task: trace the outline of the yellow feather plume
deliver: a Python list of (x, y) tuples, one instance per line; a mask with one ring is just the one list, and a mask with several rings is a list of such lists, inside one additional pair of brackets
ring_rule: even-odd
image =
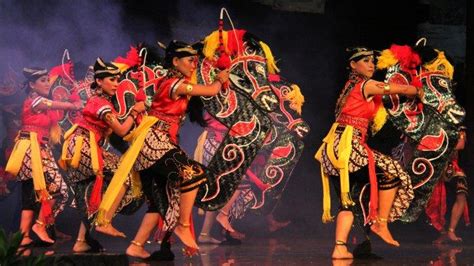
[[(219, 31), (214, 31), (214, 32), (207, 36), (204, 40), (204, 45), (203, 52), (204, 56), (208, 59), (213, 59), (214, 55), (216, 51), (219, 47)], [(230, 54), (229, 53), (229, 51), (227, 47), (228, 37), (228, 33), (225, 31), (223, 31), (223, 43), (226, 53)]]
[(281, 71), (279, 69), (277, 66), (272, 53), (271, 50), (267, 44), (261, 41), (260, 40), (260, 44), (264, 52), (267, 62), (267, 68), (269, 73), (271, 74), (275, 74)]
[(377, 59), (377, 68), (380, 69), (385, 69), (390, 67), (398, 63), (398, 61), (394, 54), (393, 54), (391, 50), (387, 49), (385, 50), (383, 50), (381, 54)]
[(292, 91), (287, 94), (286, 97), (290, 102), (290, 108), (294, 110), (300, 115), (301, 115), (302, 109), (302, 107), (305, 101), (304, 95), (302, 94), (300, 89), (298, 85), (294, 84), (291, 85)]
[(386, 109), (382, 106), (381, 105), (378, 109), (373, 121), (371, 128), (372, 135), (375, 135), (383, 126), (386, 123), (388, 115)]

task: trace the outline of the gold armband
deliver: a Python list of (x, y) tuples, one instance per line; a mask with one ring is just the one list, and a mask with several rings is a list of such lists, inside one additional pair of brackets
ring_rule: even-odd
[(43, 103), (47, 106), (46, 107), (50, 109), (52, 107), (53, 103), (51, 100), (47, 99), (43, 99)]
[(191, 84), (187, 84), (189, 85), (186, 85), (186, 92), (189, 93), (193, 90), (193, 86)]
[(116, 121), (116, 118), (114, 114), (113, 116), (113, 114), (109, 112), (110, 113), (105, 114), (105, 118), (104, 116), (106, 123), (107, 121), (110, 125), (111, 124)]
[(384, 93), (389, 93), (391, 89), (391, 88), (389, 84), (385, 84), (383, 87), (384, 91)]

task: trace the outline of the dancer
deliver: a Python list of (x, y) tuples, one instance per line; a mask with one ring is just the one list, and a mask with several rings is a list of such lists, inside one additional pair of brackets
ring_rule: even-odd
[[(98, 211), (104, 178), (110, 178), (116, 170), (119, 162), (119, 156), (101, 148), (104, 141), (111, 132), (123, 137), (134, 125), (136, 117), (140, 112), (145, 111), (143, 102), (136, 103), (122, 124), (118, 119), (117, 113), (111, 100), (117, 89), (120, 71), (115, 65), (105, 62), (99, 57), (94, 64), (94, 81), (90, 87), (95, 91), (95, 95), (88, 99), (82, 113), (75, 125), (66, 133), (60, 163), (63, 168), (68, 170), (67, 180), (75, 194), (75, 203), (84, 216), (81, 222), (76, 242), (73, 248), (73, 252), (99, 251), (94, 248), (94, 241), (87, 241), (89, 238), (87, 234), (89, 224), (88, 219)], [(96, 224), (95, 230), (108, 235), (125, 237), (125, 234), (114, 228), (110, 222), (128, 188), (135, 185), (136, 181), (129, 175), (127, 183), (120, 188), (120, 194), (113, 206), (105, 215), (103, 222)], [(87, 188), (94, 183), (91, 195), (87, 195)]]
[[(228, 71), (224, 70), (217, 74), (215, 82), (207, 86), (195, 84), (191, 82), (192, 75), (196, 68), (196, 59), (197, 52), (194, 47), (183, 42), (173, 40), (165, 49), (164, 67), (169, 71), (167, 76), (159, 83), (149, 111), (149, 116), (145, 116), (138, 127), (125, 140), (134, 140), (132, 145), (122, 159), (122, 162), (110, 185), (121, 179), (123, 172), (133, 169), (139, 171), (149, 208), (134, 239), (126, 250), (126, 254), (134, 257), (147, 258), (151, 255), (142, 247), (158, 223), (160, 216), (164, 221), (164, 230), (175, 233), (192, 254), (198, 251), (198, 246), (194, 239), (190, 222), (192, 208), (197, 195), (198, 187), (208, 181), (204, 168), (198, 163), (188, 158), (184, 151), (179, 147), (178, 140), (179, 128), (184, 118), (190, 96), (212, 96), (217, 94), (223, 85), (228, 79)], [(107, 190), (104, 201), (114, 198), (118, 195)]]
[[(24, 68), (23, 73), (26, 79), (25, 85), (27, 97), (23, 104), (22, 117), (22, 125), (15, 142), (15, 146), (9, 158), (5, 171), (15, 176), (21, 182), (22, 190), (22, 207), (20, 229), (24, 236), (20, 246), (24, 248), (32, 243), (30, 236), (30, 228), (43, 241), (50, 244), (55, 242), (48, 234), (46, 228), (54, 223), (54, 219), (63, 209), (68, 197), (67, 186), (58, 170), (58, 167), (52, 153), (50, 143), (59, 143), (60, 129), (57, 123), (58, 116), (55, 110), (77, 110), (81, 108), (80, 103), (75, 104), (68, 102), (51, 101), (48, 97), (50, 86), (47, 69), (38, 68)], [(41, 206), (36, 223), (31, 227), (38, 206), (37, 201), (39, 201)]]
[(348, 49), (348, 65), (351, 71), (347, 82), (336, 104), (336, 120), (315, 156), (321, 164), (321, 173), (323, 184), (323, 222), (328, 222), (332, 220), (330, 212), (329, 176), (335, 181), (340, 183), (340, 191), (341, 207), (336, 220), (335, 245), (332, 255), (332, 259), (349, 259), (353, 258), (346, 244), (354, 218), (353, 211), (355, 195), (350, 195), (351, 187), (356, 183), (370, 179), (370, 210), (366, 222), (370, 224), (370, 229), (388, 243), (395, 246), (399, 246), (398, 242), (394, 240), (388, 228), (388, 222), (401, 216), (413, 197), (413, 191), (409, 177), (397, 161), (370, 148), (366, 143), (369, 123), (376, 127), (380, 121), (377, 113), (384, 111), (381, 101), (381, 96), (385, 94), (395, 94), (416, 95), (418, 91), (416, 87), (409, 85), (388, 84), (370, 79), (375, 71), (374, 60), (374, 51), (361, 47)]
[[(462, 238), (458, 237), (455, 232), (456, 228), (461, 217), (463, 215), (466, 225), (470, 225), (469, 213), (467, 204), (468, 186), (466, 176), (464, 172), (458, 164), (459, 152), (464, 149), (466, 141), (466, 128), (461, 126), (459, 139), (457, 144), (451, 161), (446, 168), (444, 178), (441, 179), (435, 187), (426, 209), (426, 214), (431, 225), (440, 232), (439, 237), (432, 243), (437, 244), (441, 244), (447, 242), (457, 243), (462, 242)], [(448, 229), (445, 229), (446, 219), (445, 221), (446, 209), (447, 209), (446, 202), (447, 193), (445, 183), (455, 184), (456, 199), (452, 207)]]

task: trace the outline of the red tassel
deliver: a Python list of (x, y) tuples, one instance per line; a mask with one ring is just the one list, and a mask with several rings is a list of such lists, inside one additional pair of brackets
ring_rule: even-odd
[(375, 161), (374, 156), (372, 151), (368, 146), (367, 144), (363, 144), (367, 152), (368, 156), (369, 177), (370, 189), (370, 194), (369, 215), (369, 220), (373, 220), (377, 219), (378, 215), (378, 187), (376, 174), (375, 169)]
[(216, 63), (216, 67), (222, 70), (229, 68), (231, 65), (231, 60), (228, 54), (224, 52), (221, 52), (219, 57)]
[(95, 213), (98, 209), (99, 206), (101, 202), (102, 191), (103, 181), (103, 176), (100, 174), (98, 174), (95, 181), (91, 195), (89, 200), (88, 213), (91, 214)]
[(48, 199), (42, 199), (41, 202), (41, 209), (40, 211), (41, 215), (40, 220), (47, 224), (53, 224), (54, 222), (54, 218), (52, 212), (52, 208), (50, 203)]

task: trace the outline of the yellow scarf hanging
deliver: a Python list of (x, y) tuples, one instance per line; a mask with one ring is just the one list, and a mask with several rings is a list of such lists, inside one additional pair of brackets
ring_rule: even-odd
[(17, 175), (23, 163), (24, 158), (29, 147), (31, 154), (31, 165), (34, 190), (36, 191), (37, 199), (38, 201), (49, 199), (50, 197), (49, 193), (47, 192), (46, 183), (43, 170), (42, 163), (40, 145), (38, 141), (38, 137), (36, 132), (29, 132), (29, 139), (21, 139), (17, 138), (14, 148), (6, 166), (5, 171), (15, 176)]
[[(81, 156), (81, 152), (84, 141), (84, 139), (81, 135), (77, 137), (72, 157), (68, 157), (68, 148), (69, 144), (72, 139), (72, 133), (77, 129), (78, 125), (74, 124), (65, 134), (65, 141), (62, 148), (62, 152), (61, 157), (58, 163), (61, 168), (65, 170), (69, 167), (78, 168), (80, 162)], [(99, 161), (99, 149), (98, 145), (96, 141), (95, 134), (89, 130), (89, 140), (93, 173), (97, 175), (101, 172)]]
[(96, 221), (96, 225), (103, 225), (111, 222), (106, 219), (106, 214), (111, 208), (113, 203), (118, 196), (120, 190), (127, 179), (128, 174), (132, 171), (132, 168), (137, 158), (145, 140), (148, 130), (159, 120), (155, 117), (151, 116), (145, 116), (138, 127), (125, 137), (124, 140), (132, 143), (128, 150), (122, 155), (119, 166), (114, 175), (102, 199), (99, 209)]
[(315, 159), (321, 163), (321, 174), (323, 190), (323, 213), (322, 220), (324, 224), (333, 220), (333, 216), (331, 216), (331, 203), (329, 181), (329, 176), (324, 172), (322, 162), (322, 151), (325, 149), (329, 159), (335, 168), (339, 169), (341, 193), (341, 202), (344, 207), (351, 206), (355, 204), (350, 196), (349, 172), (348, 165), (352, 149), (353, 127), (348, 125), (345, 128), (341, 136), (338, 148), (338, 156), (336, 157), (334, 150), (334, 144), (338, 123), (334, 123), (331, 128), (327, 136), (323, 139), (323, 143), (320, 147), (315, 155)]

